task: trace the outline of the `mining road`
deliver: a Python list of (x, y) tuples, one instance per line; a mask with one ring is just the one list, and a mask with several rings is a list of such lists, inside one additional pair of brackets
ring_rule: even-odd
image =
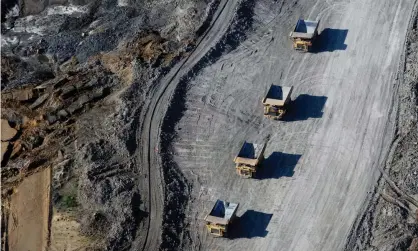
[[(219, 41), (194, 68), (186, 84), (182, 116), (175, 128), (177, 136), (174, 142), (174, 160), (192, 186), (190, 203), (185, 215), (189, 225), (191, 250), (343, 250), (350, 232), (358, 217), (363, 211), (379, 176), (378, 166), (383, 165), (393, 138), (396, 119), (398, 73), (403, 52), (406, 32), (414, 2), (410, 0), (331, 1), (333, 0), (272, 2), (260, 1), (237, 1), (237, 22), (219, 19), (224, 24), (229, 24), (230, 28), (219, 30), (222, 34)], [(230, 238), (214, 238), (206, 233), (203, 220), (217, 198), (239, 203), (238, 218)], [(257, 179), (241, 179), (235, 172), (233, 158), (244, 141), (267, 140), (266, 159)], [(263, 118), (261, 100), (271, 84), (294, 86), (291, 108), (283, 121), (273, 121)], [(299, 53), (292, 50), (288, 35), (299, 17), (310, 19), (320, 19), (320, 36), (314, 53)], [(197, 61), (188, 61), (185, 66), (189, 68)]]

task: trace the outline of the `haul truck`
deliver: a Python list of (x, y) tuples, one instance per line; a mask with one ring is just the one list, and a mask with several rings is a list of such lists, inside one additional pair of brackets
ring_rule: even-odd
[(235, 203), (226, 202), (218, 199), (209, 214), (205, 218), (206, 226), (209, 232), (213, 235), (218, 237), (222, 237), (227, 236), (228, 232), (228, 228), (233, 220), (236, 218), (236, 214), (239, 204)]
[(265, 143), (260, 144), (256, 144), (245, 142), (244, 143), (240, 150), (238, 154), (234, 159), (234, 161), (236, 164), (236, 170), (239, 175), (244, 178), (250, 178), (255, 177), (256, 172), (258, 167), (264, 158), (264, 152), (266, 145)]
[(271, 119), (277, 120), (281, 119), (284, 115), (287, 109), (287, 107), (291, 100), (290, 97), (293, 90), (293, 86), (289, 87), (284, 87), (276, 85), (272, 85), (269, 90), (266, 96), (262, 101), (264, 108), (264, 116)]
[(318, 35), (318, 31), (319, 21), (315, 21), (299, 19), (294, 29), (290, 34), (290, 37), (293, 41), (293, 49), (298, 50), (306, 52), (311, 51), (314, 40), (316, 39)]

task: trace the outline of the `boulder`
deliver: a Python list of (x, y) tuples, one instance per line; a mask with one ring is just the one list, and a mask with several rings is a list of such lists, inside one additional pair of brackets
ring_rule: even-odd
[(61, 109), (63, 110), (59, 110), (57, 113), (57, 115), (60, 119), (64, 119), (69, 115), (68, 113), (65, 109)]
[(48, 123), (50, 125), (54, 124), (58, 119), (58, 117), (53, 113), (48, 113), (47, 115), (46, 113), (45, 119)]
[(41, 105), (46, 101), (49, 96), (49, 93), (46, 93), (44, 94), (37, 99), (34, 103), (30, 105), (30, 109), (34, 109)]
[[(2, 92), (2, 98), (7, 99), (11, 99), (19, 101), (26, 101), (31, 99), (35, 96), (33, 90), (31, 89), (20, 89), (10, 92), (5, 93), (3, 94)], [(3, 96), (4, 94), (4, 98)]]
[(73, 85), (67, 85), (63, 87), (62, 87), (61, 91), (62, 91), (61, 95), (64, 99), (69, 97), (73, 95), (76, 91), (77, 90), (75, 86)]

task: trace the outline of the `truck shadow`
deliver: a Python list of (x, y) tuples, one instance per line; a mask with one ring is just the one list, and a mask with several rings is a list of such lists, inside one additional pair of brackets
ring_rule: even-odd
[(312, 52), (314, 53), (327, 52), (331, 52), (337, 50), (346, 50), (347, 46), (345, 43), (346, 37), (347, 37), (348, 29), (337, 29), (325, 28), (319, 35), (317, 39), (314, 44), (314, 46)]
[(270, 214), (252, 210), (247, 210), (241, 217), (237, 217), (235, 221), (231, 226), (230, 233), (228, 237), (230, 239), (245, 238), (264, 237), (268, 235), (267, 227), (271, 220), (273, 214)]
[(268, 158), (263, 161), (262, 166), (256, 173), (256, 179), (278, 179), (282, 177), (292, 177), (294, 173), (294, 169), (302, 155), (296, 154), (290, 154), (279, 152), (273, 152)]
[(328, 97), (322, 96), (316, 96), (305, 94), (300, 95), (293, 101), (289, 105), (289, 107), (286, 113), (282, 119), (284, 121), (293, 121), (306, 120), (309, 118), (321, 118), (323, 115), (323, 111), (322, 111)]

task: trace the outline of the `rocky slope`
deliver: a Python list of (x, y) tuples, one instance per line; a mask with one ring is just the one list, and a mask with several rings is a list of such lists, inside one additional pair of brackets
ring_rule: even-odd
[[(137, 133), (142, 123), (138, 119), (149, 91), (167, 71), (193, 47), (197, 32), (204, 22), (211, 3), (203, 1), (81, 1), (2, 1), (2, 118), (16, 134), (7, 139), (2, 139), (2, 196), (5, 201), (9, 199), (17, 184), (28, 176), (44, 168), (53, 168), (52, 203), (56, 214), (69, 214), (71, 219), (80, 223), (79, 233), (89, 238), (80, 248), (115, 250), (141, 249), (144, 239), (143, 220), (149, 213), (144, 208), (141, 193), (141, 184), (145, 178), (138, 157)], [(2, 236), (7, 236), (5, 217), (10, 211), (2, 206)], [(61, 250), (60, 246), (52, 241), (50, 246), (54, 250)], [(2, 238), (3, 247), (7, 247), (7, 238)], [(67, 235), (68, 245), (72, 245), (71, 240)]]

